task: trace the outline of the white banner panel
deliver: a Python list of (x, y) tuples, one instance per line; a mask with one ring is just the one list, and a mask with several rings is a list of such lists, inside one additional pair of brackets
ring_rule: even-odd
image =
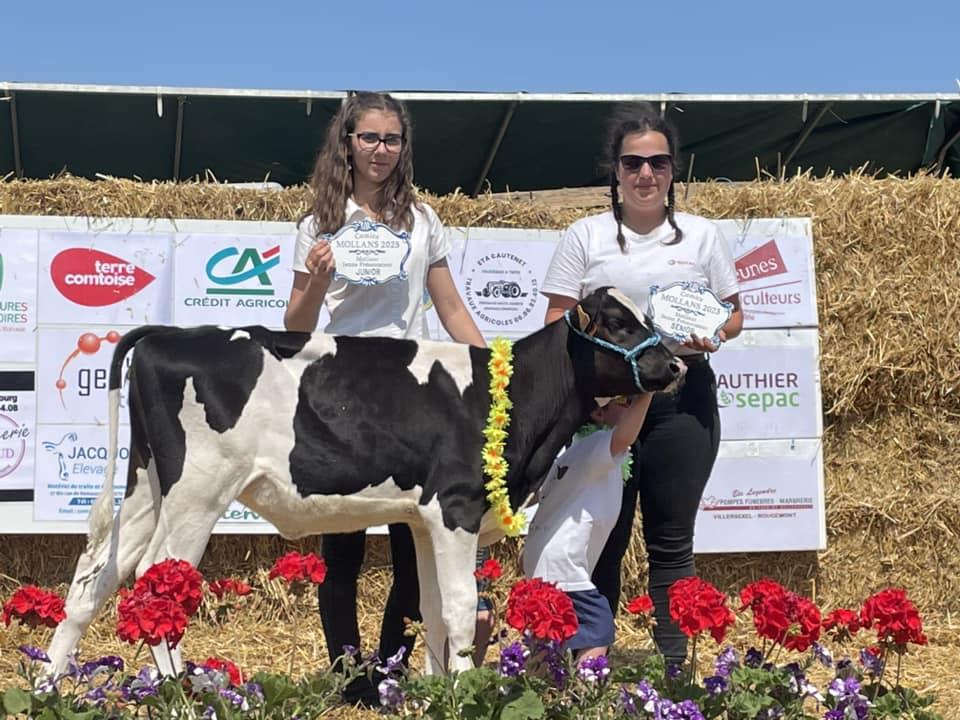
[(39, 323), (44, 324), (88, 324), (95, 323), (136, 325), (149, 324), (170, 324), (170, 296), (172, 275), (171, 250), (171, 236), (163, 233), (150, 234), (144, 233), (51, 232), (41, 231), (39, 235)]
[[(108, 419), (108, 389), (109, 372), (116, 344), (130, 328), (121, 326), (90, 326), (59, 328), (40, 327), (38, 343), (40, 350), (37, 371), (38, 421), (44, 423), (104, 424)], [(121, 423), (127, 424), (126, 401), (128, 387), (125, 381), (121, 391)], [(132, 350), (126, 354), (124, 380), (133, 356)]]
[[(34, 520), (39, 521), (85, 521), (92, 505), (103, 486), (107, 464), (109, 431), (106, 426), (60, 425), (40, 425), (38, 430), (36, 479), (34, 499)], [(125, 491), (129, 450), (129, 427), (119, 428), (119, 448), (115, 486), (115, 504), (119, 504)]]
[(818, 440), (778, 440), (757, 442), (726, 442), (721, 444), (718, 458), (700, 504), (695, 533), (695, 551), (699, 553), (816, 550), (826, 548), (825, 512), (823, 484), (822, 443)]
[(450, 257), (450, 265), (459, 291), (482, 333), (489, 338), (498, 335), (524, 336), (542, 328), (548, 301), (540, 293), (540, 287), (561, 234), (561, 231), (475, 228), (464, 229), (454, 228), (451, 235), (463, 234), (463, 249), (461, 258)]
[(37, 230), (0, 228), (0, 362), (21, 363), (33, 363), (36, 356), (37, 296)]
[(239, 235), (219, 233), (178, 234), (175, 238), (174, 324), (184, 326), (211, 324), (233, 326), (260, 325), (277, 329), (283, 329), (283, 316), (289, 297), (293, 275), (291, 268), (296, 235)]
[(34, 386), (35, 380), (34, 371), (0, 371), (0, 491), (29, 489), (33, 487), (35, 438), (36, 434), (36, 406)]
[(744, 327), (749, 329), (803, 326), (814, 326), (818, 325), (814, 273), (814, 260), (811, 221), (807, 218), (773, 220), (717, 220), (734, 257), (741, 289), (740, 298), (744, 314)]
[(717, 378), (717, 395), (723, 440), (777, 438), (813, 438), (822, 435), (822, 424), (817, 331), (810, 329), (776, 331), (746, 331), (711, 356), (711, 363)]

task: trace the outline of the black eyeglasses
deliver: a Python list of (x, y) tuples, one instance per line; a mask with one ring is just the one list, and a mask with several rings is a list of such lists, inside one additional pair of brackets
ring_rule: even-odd
[(347, 133), (350, 137), (354, 137), (362, 150), (373, 152), (382, 143), (389, 152), (398, 152), (402, 146), (403, 138), (402, 134), (391, 133), (382, 136), (374, 132)]
[(620, 155), (620, 163), (624, 170), (632, 173), (640, 171), (644, 163), (649, 163), (652, 171), (656, 173), (664, 173), (672, 170), (672, 156), (669, 154), (658, 154), (650, 156), (645, 156), (633, 154)]

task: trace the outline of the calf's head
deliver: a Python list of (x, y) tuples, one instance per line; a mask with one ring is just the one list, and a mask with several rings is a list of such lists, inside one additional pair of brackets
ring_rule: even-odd
[(629, 298), (615, 288), (604, 287), (598, 289), (582, 300), (567, 314), (567, 322), (581, 341), (588, 344), (593, 353), (592, 364), (594, 391), (596, 395), (634, 394), (640, 391), (661, 391), (671, 389), (684, 375), (686, 368), (683, 363), (664, 347), (651, 323)]

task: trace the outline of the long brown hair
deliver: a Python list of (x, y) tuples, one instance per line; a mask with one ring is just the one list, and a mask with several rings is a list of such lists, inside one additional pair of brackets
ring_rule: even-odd
[(413, 230), (413, 207), (417, 205), (413, 181), (412, 142), (412, 125), (405, 105), (386, 93), (358, 92), (349, 96), (332, 119), (328, 126), (323, 146), (318, 154), (310, 181), (313, 198), (311, 209), (303, 218), (313, 215), (317, 236), (335, 232), (346, 223), (345, 209), (347, 200), (353, 193), (353, 175), (351, 163), (351, 146), (349, 134), (355, 131), (357, 123), (366, 112), (377, 110), (395, 114), (401, 123), (403, 140), (397, 166), (380, 187), (373, 208), (385, 223), (397, 230)]
[[(610, 122), (606, 147), (607, 154), (604, 165), (608, 169), (611, 195), (612, 210), (617, 223), (617, 241), (622, 252), (626, 253), (626, 244), (622, 229), (622, 204), (619, 199), (617, 169), (625, 136), (634, 133), (659, 132), (665, 136), (673, 162), (674, 173), (676, 172), (679, 148), (677, 130), (647, 103), (639, 103), (623, 107), (616, 112)], [(680, 242), (683, 236), (682, 230), (677, 226), (674, 216), (675, 201), (674, 182), (672, 177), (668, 191), (666, 211), (668, 221), (675, 232), (673, 240), (666, 244), (674, 244)]]

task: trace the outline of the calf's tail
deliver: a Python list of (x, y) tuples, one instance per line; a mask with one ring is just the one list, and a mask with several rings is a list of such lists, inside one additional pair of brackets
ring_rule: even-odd
[(119, 410), (121, 389), (123, 382), (123, 369), (125, 358), (129, 351), (144, 337), (170, 331), (176, 329), (164, 326), (142, 326), (129, 332), (122, 337), (115, 348), (111, 364), (108, 388), (108, 460), (103, 488), (91, 509), (88, 526), (87, 553), (94, 553), (108, 542), (112, 531), (114, 519), (114, 485), (118, 447)]

